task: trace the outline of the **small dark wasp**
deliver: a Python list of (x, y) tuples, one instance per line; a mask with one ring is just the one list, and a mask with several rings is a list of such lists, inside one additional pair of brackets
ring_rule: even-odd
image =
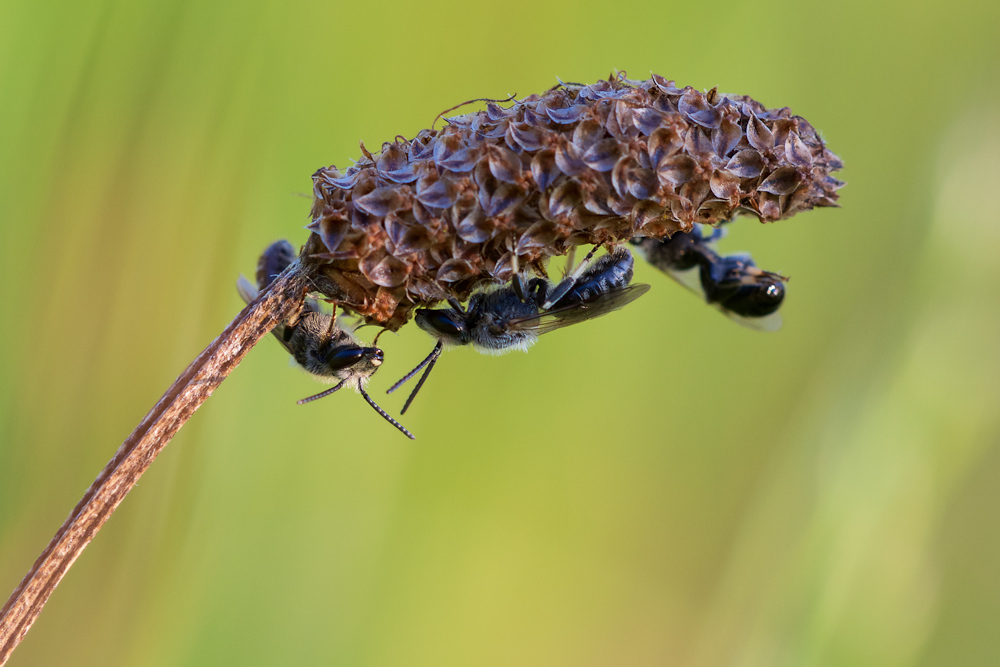
[(437, 339), (434, 349), (420, 364), (389, 389), (387, 393), (392, 393), (422, 369), (427, 367), (400, 412), (405, 413), (432, 370), (445, 346), (471, 345), (480, 353), (498, 355), (514, 350), (527, 351), (537, 340), (539, 335), (601, 316), (621, 308), (644, 294), (650, 287), (645, 284), (630, 285), (633, 273), (633, 257), (627, 249), (620, 247), (589, 264), (596, 247), (583, 262), (553, 288), (545, 278), (526, 279), (518, 273), (509, 284), (473, 294), (465, 308), (456, 299), (449, 300), (450, 308), (416, 310), (415, 321), (419, 327)]
[[(301, 405), (329, 395), (346, 386), (352, 387), (386, 420), (412, 440), (416, 437), (378, 406), (365, 391), (365, 386), (384, 361), (383, 351), (376, 346), (366, 347), (348, 331), (337, 325), (335, 314), (323, 313), (317, 301), (306, 299), (300, 313), (276, 326), (273, 333), (298, 364), (320, 381), (329, 383), (338, 382), (334, 387), (297, 402)], [(294, 249), (288, 241), (277, 241), (267, 248), (260, 258), (256, 276), (259, 289), (264, 290), (296, 257)], [(236, 286), (242, 298), (249, 303), (257, 297), (258, 290), (242, 275)]]
[(785, 296), (784, 277), (778, 274), (760, 270), (748, 254), (720, 255), (709, 245), (722, 235), (722, 229), (715, 229), (711, 236), (703, 237), (698, 230), (687, 233), (677, 232), (667, 239), (637, 238), (631, 241), (648, 262), (694, 292), (703, 296), (707, 302), (715, 306), (730, 318), (746, 327), (762, 331), (774, 331), (780, 328), (782, 323), (778, 310)]

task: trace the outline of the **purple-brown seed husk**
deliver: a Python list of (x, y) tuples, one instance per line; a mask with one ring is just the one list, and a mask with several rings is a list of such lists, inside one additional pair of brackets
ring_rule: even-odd
[(769, 109), (749, 97), (679, 87), (657, 75), (646, 81), (632, 81), (621, 74), (591, 85), (563, 84), (504, 106), (491, 101), (484, 110), (448, 118), (444, 128), (420, 131), (412, 141), (398, 137), (373, 155), (363, 148), (363, 158), (343, 172), (332, 166), (315, 172), (311, 233), (302, 256), (318, 290), (341, 307), (395, 331), (408, 320), (414, 307), (426, 307), (450, 297), (463, 301), (482, 283), (508, 281), (520, 266), (543, 273), (549, 257), (563, 255), (574, 245), (619, 243), (635, 236), (658, 238), (692, 230), (695, 223), (717, 224), (744, 212), (768, 223), (817, 206), (835, 206), (842, 182), (829, 175), (843, 166), (807, 121), (786, 108)]

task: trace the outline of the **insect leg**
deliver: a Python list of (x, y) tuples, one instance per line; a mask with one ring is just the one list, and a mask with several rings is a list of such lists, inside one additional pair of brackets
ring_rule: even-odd
[(409, 438), (414, 441), (415, 436), (377, 405), (364, 390), (365, 389), (359, 387), (359, 390), (363, 397), (369, 404), (374, 409), (386, 420), (394, 426)]
[(331, 316), (326, 335), (328, 339), (333, 340), (339, 329), (336, 323), (336, 305), (334, 305), (334, 310)]
[(579, 277), (586, 269), (600, 246), (594, 246), (588, 253), (580, 264), (567, 275), (547, 296), (544, 302), (541, 306), (541, 310), (547, 310), (561, 298), (571, 290), (576, 283)]
[(726, 230), (720, 226), (718, 227), (712, 227), (712, 232), (709, 236), (705, 237), (701, 237), (701, 243), (712, 243), (717, 241), (725, 236)]
[(528, 286), (522, 274), (516, 274), (512, 280), (512, 287), (516, 296), (522, 303), (526, 302), (526, 298), (528, 294)]
[(566, 260), (564, 272), (564, 277), (568, 276), (571, 270), (575, 263), (575, 255), (577, 246), (571, 245), (566, 255)]
[[(310, 312), (317, 309), (310, 307), (310, 300), (306, 299), (301, 302), (298, 307), (287, 319), (284, 324), (290, 330), (296, 326), (306, 312)], [(336, 307), (334, 307), (334, 312), (336, 311)]]

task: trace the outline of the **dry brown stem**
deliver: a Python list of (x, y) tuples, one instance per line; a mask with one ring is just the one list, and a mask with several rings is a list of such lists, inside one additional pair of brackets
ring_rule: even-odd
[(309, 283), (296, 262), (251, 304), (247, 306), (177, 379), (121, 446), (113, 458), (98, 476), (0, 611), (0, 667), (4, 664), (35, 621), (52, 592), (86, 546), (174, 435), (238, 364), (253, 345), (298, 307), (305, 295)]

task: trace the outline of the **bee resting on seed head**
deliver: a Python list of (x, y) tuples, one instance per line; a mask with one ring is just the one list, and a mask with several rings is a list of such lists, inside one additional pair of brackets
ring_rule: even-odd
[(422, 130), (411, 141), (400, 137), (369, 154), (343, 172), (332, 166), (315, 172), (311, 235), (302, 254), (317, 287), (331, 299), (367, 320), (396, 330), (408, 320), (412, 310), (452, 297), (463, 301), (481, 283), (509, 281), (517, 267), (531, 266), (541, 273), (549, 257), (564, 254), (574, 245), (619, 242), (637, 236), (662, 238), (678, 231), (691, 231), (695, 223), (716, 224), (743, 212), (771, 222), (817, 206), (835, 206), (841, 182), (829, 175), (843, 166), (807, 121), (784, 108), (771, 110), (747, 96), (698, 91), (655, 76), (640, 82), (621, 75), (590, 85), (563, 84), (504, 106), (490, 101), (485, 110), (449, 118), (441, 130)]

